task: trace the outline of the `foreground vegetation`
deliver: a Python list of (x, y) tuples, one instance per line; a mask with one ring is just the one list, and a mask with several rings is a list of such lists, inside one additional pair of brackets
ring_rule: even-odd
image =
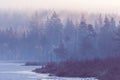
[(119, 80), (120, 78), (120, 59), (119, 57), (117, 58), (109, 58), (101, 60), (97, 59), (96, 59), (89, 61), (90, 60), (86, 61), (69, 61), (57, 63), (49, 63), (41, 68), (39, 69), (35, 69), (34, 72), (41, 73), (50, 73), (50, 75), (53, 75), (63, 77), (95, 77), (100, 80)]

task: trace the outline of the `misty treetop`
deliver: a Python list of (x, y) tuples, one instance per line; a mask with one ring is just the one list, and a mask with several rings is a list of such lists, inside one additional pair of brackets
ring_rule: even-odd
[(99, 58), (114, 57), (119, 56), (120, 54), (120, 23), (117, 23), (116, 19), (112, 16), (107, 15), (105, 16), (99, 15), (97, 19), (95, 21), (94, 19), (94, 24), (87, 21), (86, 15), (79, 15), (81, 16), (80, 21), (73, 21), (75, 20), (69, 17), (67, 18), (63, 21), (56, 12), (53, 12), (51, 16), (47, 16), (43, 18), (43, 17), (38, 14), (34, 14), (26, 27), (21, 29), (21, 34), (20, 31), (13, 27), (10, 27), (3, 30), (1, 28), (0, 33), (0, 59), (6, 60), (7, 59), (12, 60), (10, 59), (21, 60), (35, 60), (51, 62), (54, 61), (76, 60), (82, 60)]

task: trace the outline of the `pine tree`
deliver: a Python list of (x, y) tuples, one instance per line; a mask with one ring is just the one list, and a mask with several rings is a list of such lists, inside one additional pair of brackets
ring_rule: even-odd
[(48, 39), (48, 40), (50, 43), (51, 44), (58, 45), (59, 44), (61, 39), (62, 39), (62, 29), (63, 27), (61, 21), (56, 13), (57, 12), (54, 12), (46, 25), (46, 30), (47, 28), (46, 33), (46, 35)]

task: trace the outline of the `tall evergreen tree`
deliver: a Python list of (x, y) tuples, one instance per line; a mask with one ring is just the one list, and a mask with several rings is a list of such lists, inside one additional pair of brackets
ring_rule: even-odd
[(65, 46), (67, 49), (69, 54), (75, 54), (75, 49), (76, 45), (75, 47), (76, 35), (76, 30), (74, 25), (72, 21), (73, 20), (67, 19), (66, 25), (65, 26), (63, 35), (64, 37), (64, 42)]
[(62, 39), (62, 30), (63, 26), (60, 19), (56, 13), (57, 12), (54, 12), (46, 25), (46, 27), (47, 31), (46, 29), (46, 35), (48, 39), (48, 40), (50, 43), (51, 44), (58, 45), (59, 44), (61, 39)]

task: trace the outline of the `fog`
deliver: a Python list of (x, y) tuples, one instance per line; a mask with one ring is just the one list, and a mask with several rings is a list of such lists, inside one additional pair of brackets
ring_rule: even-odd
[(20, 9), (18, 10), (29, 10), (27, 9), (32, 10), (45, 9), (60, 10), (66, 10), (79, 11), (83, 11), (98, 12), (108, 12), (106, 13), (110, 12), (119, 13), (120, 7), (119, 2), (120, 4), (120, 1), (118, 0), (89, 0), (91, 1), (87, 0), (0, 0), (0, 9), (16, 10)]

